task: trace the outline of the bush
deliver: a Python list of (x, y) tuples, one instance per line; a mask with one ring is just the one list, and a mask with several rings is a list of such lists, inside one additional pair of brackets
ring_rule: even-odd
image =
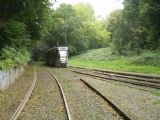
[(1, 39), (0, 49), (5, 47), (6, 46), (13, 46), (17, 48), (19, 48), (24, 47), (28, 45), (30, 41), (30, 37), (26, 29), (26, 25), (22, 22), (14, 21), (15, 20), (12, 20), (8, 21), (3, 25), (4, 26), (0, 28), (0, 41)]
[(0, 64), (0, 69), (6, 69), (17, 66), (25, 64), (30, 60), (30, 55), (27, 50), (23, 48), (24, 49), (18, 49), (10, 47), (5, 47), (7, 48), (3, 48), (2, 51), (1, 59)]
[(160, 52), (143, 52), (145, 53), (141, 53), (139, 56), (135, 57), (133, 57), (135, 58), (131, 60), (131, 63), (134, 64), (143, 65), (147, 65), (160, 66)]

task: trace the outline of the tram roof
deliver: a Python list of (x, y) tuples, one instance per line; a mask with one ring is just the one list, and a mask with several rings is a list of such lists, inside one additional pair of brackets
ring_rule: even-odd
[(58, 49), (60, 52), (61, 50), (64, 51), (62, 50), (67, 51), (68, 49), (68, 47), (53, 47), (45, 51), (45, 53), (50, 51), (53, 50)]

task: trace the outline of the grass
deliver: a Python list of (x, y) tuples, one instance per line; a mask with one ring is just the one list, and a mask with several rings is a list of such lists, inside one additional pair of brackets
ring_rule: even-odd
[[(152, 94), (156, 96), (160, 96), (160, 92), (155, 91), (150, 93), (152, 93)], [(160, 104), (160, 99), (159, 102)]]
[[(157, 74), (160, 75), (160, 67), (158, 63), (160, 63), (159, 58), (155, 55), (157, 59), (156, 58), (156, 62), (154, 62), (155, 58), (151, 59), (150, 57), (149, 61), (150, 60), (148, 63), (146, 59), (144, 63), (144, 59), (149, 58), (147, 55), (149, 55), (152, 53), (147, 54), (146, 52), (139, 55), (125, 56), (120, 56), (116, 53), (112, 52), (109, 48), (103, 48), (99, 49), (91, 50), (86, 53), (76, 56), (70, 58), (69, 63), (71, 65), (80, 66), (90, 68), (104, 69), (111, 70), (115, 70), (132, 72), (143, 73)], [(143, 57), (146, 55), (148, 57)]]

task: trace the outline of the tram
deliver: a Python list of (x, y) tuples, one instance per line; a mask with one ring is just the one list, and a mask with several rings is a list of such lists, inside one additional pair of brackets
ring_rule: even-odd
[(67, 67), (68, 61), (68, 47), (54, 47), (50, 49), (49, 48), (46, 52), (45, 50), (45, 60), (47, 65), (57, 67)]

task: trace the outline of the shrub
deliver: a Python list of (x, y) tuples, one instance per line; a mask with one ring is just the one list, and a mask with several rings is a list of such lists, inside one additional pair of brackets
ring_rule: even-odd
[(135, 58), (131, 60), (131, 63), (134, 64), (143, 65), (147, 65), (160, 66), (160, 52), (145, 52), (136, 57), (133, 57)]
[(9, 20), (11, 21), (7, 21), (0, 30), (0, 41), (1, 39), (0, 49), (5, 47), (6, 46), (13, 46), (17, 48), (19, 48), (27, 46), (30, 42), (30, 37), (26, 29), (26, 25), (22, 22), (15, 21), (13, 20)]
[(25, 64), (30, 60), (30, 55), (26, 49), (22, 48), (23, 49), (18, 49), (10, 47), (7, 47), (2, 49), (0, 65), (0, 69), (6, 69), (17, 66)]

